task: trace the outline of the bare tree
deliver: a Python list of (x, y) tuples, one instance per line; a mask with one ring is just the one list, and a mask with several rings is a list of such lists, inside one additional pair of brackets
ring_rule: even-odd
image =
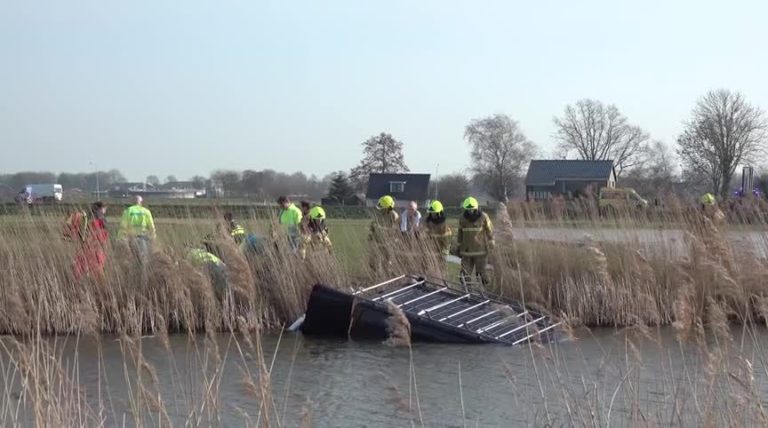
[(194, 183), (196, 187), (200, 188), (204, 188), (206, 186), (206, 182), (209, 181), (204, 177), (199, 175), (195, 175), (189, 180)]
[(527, 139), (517, 123), (506, 115), (499, 114), (485, 118), (473, 120), (465, 127), (465, 138), (472, 147), (471, 155), (473, 162), (473, 171), (488, 186), (489, 194), (501, 202), (507, 202), (512, 193), (515, 181), (521, 178), (523, 170), (535, 153), (536, 149), (533, 143)]
[(660, 141), (655, 141), (650, 144), (649, 148), (644, 155), (641, 163), (636, 167), (628, 171), (624, 176), (622, 182), (627, 186), (633, 188), (643, 195), (649, 197), (655, 197), (674, 192), (674, 188), (673, 183), (679, 179), (677, 175), (677, 160), (674, 154), (667, 145)]
[(409, 170), (404, 161), (403, 151), (403, 143), (397, 140), (390, 134), (382, 132), (381, 134), (372, 137), (362, 143), (364, 156), (359, 165), (350, 171), (350, 178), (361, 191), (366, 186), (369, 174), (374, 173), (389, 173), (408, 172)]
[(447, 207), (458, 207), (464, 199), (470, 194), (471, 188), (471, 183), (468, 177), (462, 173), (454, 173), (441, 176), (436, 180), (430, 182), (430, 186), (429, 195), (439, 200)]
[(638, 165), (646, 148), (649, 135), (639, 127), (629, 124), (627, 118), (613, 105), (605, 105), (598, 100), (582, 99), (576, 102), (575, 106), (571, 105), (566, 106), (562, 119), (555, 117), (553, 121), (557, 128), (555, 137), (559, 142), (559, 148), (564, 156), (574, 154), (583, 160), (613, 160), (617, 175), (627, 169)]
[(740, 93), (721, 89), (709, 92), (697, 101), (689, 121), (685, 123), (685, 129), (678, 139), (678, 153), (689, 176), (704, 176), (710, 181), (712, 191), (723, 198), (728, 196), (731, 180), (738, 165), (754, 161), (756, 156), (764, 152), (766, 134), (768, 123), (762, 110), (749, 104)]

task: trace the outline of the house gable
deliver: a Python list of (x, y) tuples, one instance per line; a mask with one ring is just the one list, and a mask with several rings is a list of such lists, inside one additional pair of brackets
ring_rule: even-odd
[(397, 200), (408, 201), (413, 200), (419, 202), (425, 202), (428, 198), (430, 174), (370, 174), (368, 184), (366, 195), (366, 199), (371, 200), (376, 200), (382, 196), (389, 195)]

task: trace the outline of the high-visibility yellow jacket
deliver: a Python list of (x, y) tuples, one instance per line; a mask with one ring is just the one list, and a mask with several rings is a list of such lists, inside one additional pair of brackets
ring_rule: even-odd
[(486, 255), (494, 246), (493, 231), (493, 227), (490, 219), (486, 213), (482, 212), (476, 220), (472, 221), (464, 216), (460, 218), (457, 236), (459, 256), (463, 257), (473, 257)]
[(246, 230), (241, 225), (237, 224), (233, 224), (232, 226), (231, 224), (230, 236), (234, 239), (236, 243), (241, 243), (245, 238), (247, 234)]
[(216, 256), (203, 249), (199, 248), (194, 248), (189, 250), (188, 254), (188, 258), (193, 264), (198, 265), (204, 265), (209, 263), (219, 265), (224, 263)]
[(149, 209), (139, 205), (133, 205), (126, 209), (123, 213), (121, 220), (118, 236), (120, 238), (128, 236), (145, 236), (151, 238), (155, 238), (156, 234), (153, 218)]
[(290, 204), (286, 209), (282, 209), (279, 213), (278, 218), (279, 223), (290, 236), (297, 236), (299, 232), (299, 226), (302, 220), (302, 213), (300, 209), (293, 204)]

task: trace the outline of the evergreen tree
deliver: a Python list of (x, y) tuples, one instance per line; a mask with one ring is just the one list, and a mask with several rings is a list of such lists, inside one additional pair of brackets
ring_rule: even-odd
[(331, 181), (329, 191), (327, 195), (329, 199), (333, 199), (342, 204), (354, 196), (354, 190), (345, 173), (339, 170), (333, 177)]

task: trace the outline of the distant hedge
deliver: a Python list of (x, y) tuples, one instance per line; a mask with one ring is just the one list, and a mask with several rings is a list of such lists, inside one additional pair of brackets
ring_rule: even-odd
[[(279, 209), (276, 205), (270, 205), (239, 203), (211, 203), (207, 204), (195, 203), (171, 203), (165, 202), (156, 204), (149, 200), (146, 204), (156, 218), (214, 218), (226, 212), (232, 212), (235, 218), (248, 219), (248, 218), (267, 219), (276, 216)], [(0, 205), (0, 215), (18, 215), (22, 214), (64, 216), (68, 213), (79, 208), (87, 208), (89, 204), (64, 203), (33, 205), (29, 207), (13, 203), (9, 203)], [(359, 206), (325, 206), (325, 210), (329, 219), (364, 219), (369, 218), (373, 209)], [(126, 201), (108, 203), (109, 215), (116, 216), (130, 205)], [(451, 216), (458, 216), (461, 212), (460, 208), (446, 208), (446, 215)]]

